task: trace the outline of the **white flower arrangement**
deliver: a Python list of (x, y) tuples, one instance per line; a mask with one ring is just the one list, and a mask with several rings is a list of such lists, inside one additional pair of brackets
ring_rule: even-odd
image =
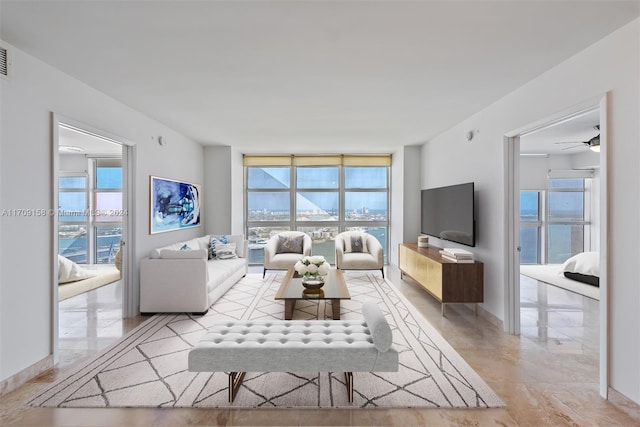
[(323, 256), (306, 256), (298, 261), (295, 265), (294, 268), (299, 275), (306, 277), (312, 277), (325, 276), (329, 273), (330, 267)]

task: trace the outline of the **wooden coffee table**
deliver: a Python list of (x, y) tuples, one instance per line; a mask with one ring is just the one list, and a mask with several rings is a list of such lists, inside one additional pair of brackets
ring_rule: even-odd
[(287, 272), (278, 291), (275, 296), (275, 300), (284, 300), (285, 304), (285, 311), (284, 316), (285, 320), (291, 320), (292, 318), (295, 305), (298, 300), (330, 300), (332, 307), (332, 315), (334, 320), (340, 320), (340, 301), (346, 299), (351, 299), (342, 271), (332, 268), (326, 277), (324, 286), (318, 290), (310, 290), (305, 288), (302, 284), (302, 278), (298, 276), (294, 269), (290, 268)]

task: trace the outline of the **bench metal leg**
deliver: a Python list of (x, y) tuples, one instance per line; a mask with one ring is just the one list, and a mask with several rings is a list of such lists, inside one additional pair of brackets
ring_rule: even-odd
[(344, 373), (345, 377), (345, 380), (347, 389), (348, 399), (349, 403), (353, 403), (353, 393), (354, 389), (353, 382), (353, 376), (352, 372), (346, 372)]
[(229, 380), (229, 401), (230, 403), (234, 401), (235, 397), (240, 386), (246, 373), (247, 372), (231, 372), (228, 374)]
[[(237, 395), (237, 392), (245, 376), (246, 372), (231, 372), (228, 374), (229, 382), (229, 402), (232, 403)], [(347, 390), (348, 400), (349, 403), (353, 403), (354, 386), (353, 373), (351, 372), (344, 372), (345, 382)]]

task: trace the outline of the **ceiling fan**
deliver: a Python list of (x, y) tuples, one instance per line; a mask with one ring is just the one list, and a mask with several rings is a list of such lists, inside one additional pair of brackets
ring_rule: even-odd
[(555, 142), (555, 144), (575, 144), (572, 146), (561, 149), (566, 150), (584, 146), (585, 144), (591, 150), (595, 152), (600, 152), (600, 132), (599, 134), (600, 126), (596, 124), (593, 128), (598, 131), (598, 134), (592, 138), (586, 141), (579, 141), (559, 142)]

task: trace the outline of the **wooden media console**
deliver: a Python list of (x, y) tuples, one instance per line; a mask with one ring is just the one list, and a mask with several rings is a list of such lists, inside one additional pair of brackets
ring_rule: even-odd
[(471, 263), (463, 263), (446, 260), (439, 254), (441, 249), (433, 246), (424, 248), (418, 247), (417, 243), (400, 243), (399, 248), (399, 265), (402, 275), (406, 274), (419, 284), (441, 303), (441, 310), (443, 317), (445, 313), (445, 304), (452, 303), (483, 303), (483, 263), (478, 261)]

